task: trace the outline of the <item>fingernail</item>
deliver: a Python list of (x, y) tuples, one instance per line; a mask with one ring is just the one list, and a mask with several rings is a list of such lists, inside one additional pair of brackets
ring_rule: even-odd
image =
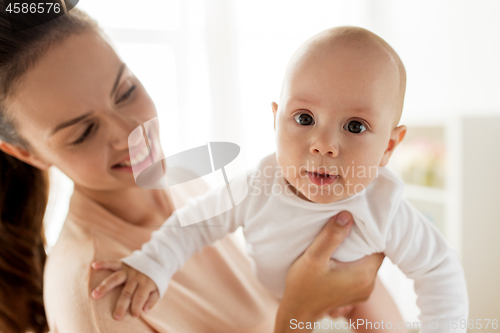
[(145, 307), (144, 310), (145, 313), (148, 313), (150, 309), (147, 307)]
[(350, 219), (350, 217), (349, 213), (348, 213), (344, 211), (344, 212), (339, 213), (338, 217), (337, 215), (336, 223), (340, 225), (340, 226), (344, 226), (349, 223)]
[(122, 317), (118, 314), (114, 314), (114, 318), (118, 320)]
[(99, 296), (99, 292), (95, 290), (92, 292), (92, 297), (94, 297), (95, 298)]

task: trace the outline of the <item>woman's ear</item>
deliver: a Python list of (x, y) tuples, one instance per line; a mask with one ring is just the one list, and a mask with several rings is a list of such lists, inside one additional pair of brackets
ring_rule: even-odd
[(382, 157), (380, 164), (381, 167), (385, 166), (388, 162), (390, 157), (399, 143), (404, 139), (407, 129), (406, 125), (401, 125), (395, 128), (394, 128), (391, 134), (388, 144), (387, 148)]
[(272, 110), (274, 117), (274, 129), (276, 129), (276, 113), (277, 115), (278, 105), (274, 102), (272, 102)]
[(51, 165), (36, 157), (36, 156), (24, 149), (6, 142), (0, 140), (0, 150), (7, 154), (12, 156), (18, 159), (39, 169), (43, 170), (47, 170)]

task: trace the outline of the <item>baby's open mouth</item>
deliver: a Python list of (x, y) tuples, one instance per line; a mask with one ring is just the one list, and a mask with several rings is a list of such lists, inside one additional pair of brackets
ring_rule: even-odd
[(325, 173), (319, 172), (307, 172), (308, 176), (308, 177), (314, 184), (319, 185), (329, 185), (333, 183), (340, 176), (336, 175), (333, 175)]

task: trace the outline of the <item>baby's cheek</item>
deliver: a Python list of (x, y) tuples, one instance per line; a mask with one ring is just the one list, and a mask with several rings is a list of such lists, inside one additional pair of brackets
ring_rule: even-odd
[(378, 170), (378, 166), (371, 165), (367, 164), (352, 164), (348, 171), (343, 174), (344, 180), (348, 188), (352, 190), (355, 190), (354, 193), (358, 193), (368, 186), (372, 181), (376, 178)]

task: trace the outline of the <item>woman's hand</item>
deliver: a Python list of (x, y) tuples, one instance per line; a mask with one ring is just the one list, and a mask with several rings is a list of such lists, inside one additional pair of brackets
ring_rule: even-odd
[(384, 258), (384, 254), (374, 254), (353, 262), (345, 263), (332, 260), (330, 256), (342, 242), (350, 232), (353, 222), (351, 214), (345, 211), (331, 218), (303, 255), (296, 260), (289, 270), (286, 281), (286, 289), (279, 307), (276, 319), (275, 333), (297, 331), (291, 327), (292, 319), (294, 323), (304, 322), (313, 322), (327, 312), (338, 308), (342, 306), (355, 304), (367, 300), (373, 289), (377, 272)]

